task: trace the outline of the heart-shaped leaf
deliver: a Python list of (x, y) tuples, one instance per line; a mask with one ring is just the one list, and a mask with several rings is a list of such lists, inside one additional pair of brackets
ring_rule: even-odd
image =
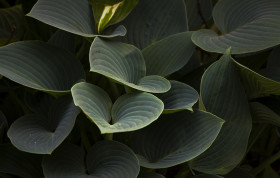
[(97, 177), (102, 178), (111, 177), (115, 177), (128, 178), (137, 177), (140, 167), (137, 159), (135, 155), (132, 150), (125, 145), (118, 142), (112, 141), (102, 141), (96, 143), (89, 151), (86, 157), (86, 162), (85, 159), (85, 154), (83, 150), (79, 147), (74, 145), (66, 145), (59, 148), (51, 155), (44, 158), (42, 164), (44, 175), (48, 178), (52, 178), (65, 177), (74, 178), (78, 177), (82, 178)]
[(187, 109), (192, 110), (192, 106), (198, 101), (199, 96), (196, 90), (191, 87), (188, 85), (187, 84), (172, 80), (170, 80), (171, 85), (171, 89), (167, 92), (162, 94), (156, 94), (156, 96), (164, 102), (164, 112), (167, 113), (183, 110), (181, 109)]
[[(151, 94), (145, 93), (136, 93), (126, 94), (122, 96), (117, 99), (112, 107), (112, 102), (107, 93), (102, 89), (92, 84), (82, 82), (75, 85), (72, 89), (72, 94), (74, 101), (75, 105), (80, 107), (83, 111), (99, 128), (102, 133), (108, 133), (123, 132), (135, 130), (142, 128), (148, 125), (159, 117), (163, 110), (163, 103), (158, 98)], [(111, 114), (112, 116), (112, 124), (108, 123), (111, 121)]]
[(192, 32), (183, 32), (170, 36), (152, 44), (147, 47), (143, 49), (143, 54), (146, 64), (147, 75), (155, 75), (166, 76), (175, 72), (184, 66), (189, 60), (193, 53), (195, 46), (191, 40), (191, 36)]
[(40, 155), (31, 154), (19, 151), (19, 150), (14, 147), (10, 144), (0, 144), (0, 172), (5, 173), (16, 175), (20, 177), (26, 177), (30, 178), (35, 177), (42, 177), (43, 175), (41, 166), (41, 162), (42, 160)]
[(69, 92), (71, 87), (78, 81), (85, 78), (84, 71), (79, 61), (73, 55), (66, 51), (43, 42), (28, 41), (26, 42), (19, 42), (8, 45), (0, 48), (0, 73), (4, 76), (16, 82), (25, 86), (39, 90), (50, 92)]
[(103, 40), (97, 37), (96, 37), (91, 47), (90, 52), (90, 61), (91, 71), (99, 73), (116, 81), (123, 84), (135, 89), (148, 92), (157, 93), (162, 93), (167, 91), (170, 89), (170, 85), (169, 81), (162, 77), (158, 76), (146, 76), (146, 67), (144, 59), (142, 54), (140, 50), (133, 46), (128, 44), (118, 42), (110, 41)]
[(127, 17), (121, 24), (122, 24), (126, 27), (128, 32), (126, 37), (122, 39), (125, 42), (132, 44), (141, 49), (143, 49), (149, 45), (170, 35), (178, 33), (187, 31), (187, 21), (185, 7), (183, 0), (161, 0), (160, 3), (156, 0), (140, 0), (136, 7)]
[(219, 174), (223, 175), (226, 174), (236, 167), (243, 158), (246, 152), (248, 141), (252, 126), (252, 122), (246, 95), (239, 77), (236, 66), (230, 55), (229, 49), (226, 54), (222, 56), (220, 60), (211, 65), (205, 72), (202, 78), (201, 85), (201, 100), (206, 110), (218, 116), (226, 121), (221, 130), (217, 138), (209, 149), (194, 159), (190, 164), (193, 169), (210, 174)]
[(138, 156), (141, 166), (149, 168), (167, 168), (191, 160), (202, 153), (211, 146), (211, 145), (216, 138), (223, 124), (223, 120), (209, 113), (201, 111), (196, 111), (192, 113), (188, 111), (182, 111), (173, 114), (163, 115), (157, 121), (146, 127), (140, 130), (135, 132), (132, 138), (132, 145), (133, 149)]
[(51, 154), (53, 150), (57, 148), (69, 134), (74, 126), (76, 118), (80, 111), (80, 109), (75, 106), (71, 97), (66, 96), (61, 98), (60, 98), (53, 103), (49, 111), (48, 115), (34, 114), (27, 115), (20, 118), (13, 123), (9, 129), (7, 134), (11, 141), (14, 146), (23, 151), (40, 154)]
[(97, 24), (97, 29), (100, 34), (105, 28), (109, 26), (117, 23), (123, 20), (137, 4), (139, 0), (117, 0), (119, 1), (111, 0), (91, 0), (89, 1), (92, 6), (93, 11), (94, 15), (95, 21)]
[(202, 49), (212, 52), (223, 53), (230, 47), (232, 47), (231, 54), (240, 54), (258, 51), (275, 46), (280, 44), (280, 2), (277, 0), (269, 0), (271, 1), (263, 0), (220, 0), (215, 6), (213, 12), (213, 17), (216, 25), (223, 34), (219, 37), (213, 30), (203, 30), (195, 32), (192, 37), (193, 42)]

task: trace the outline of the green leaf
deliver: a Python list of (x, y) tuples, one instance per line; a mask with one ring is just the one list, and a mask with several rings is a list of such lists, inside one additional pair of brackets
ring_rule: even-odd
[(65, 177), (74, 178), (78, 177), (82, 178), (97, 177), (113, 177), (128, 178), (137, 177), (140, 167), (137, 159), (135, 155), (132, 150), (125, 145), (118, 142), (112, 141), (102, 141), (96, 143), (89, 151), (87, 155), (85, 161), (85, 154), (83, 150), (79, 147), (74, 145), (66, 145), (59, 148), (51, 155), (46, 156), (43, 160), (42, 166), (44, 171), (44, 175), (48, 178), (52, 178)]
[(38, 177), (42, 177), (41, 160), (42, 160), (40, 155), (30, 154), (23, 152), (20, 151), (14, 147), (10, 144), (0, 144), (0, 158), (1, 156), (0, 163), (0, 172), (5, 173), (16, 175), (20, 177), (29, 178)]
[(134, 132), (132, 139), (132, 145), (133, 149), (138, 156), (141, 166), (149, 168), (165, 168), (180, 164), (196, 157), (208, 149), (216, 138), (223, 124), (223, 120), (209, 113), (201, 111), (196, 111), (192, 113), (188, 111), (182, 111), (174, 114), (163, 115), (155, 122), (141, 130)]
[[(204, 18), (206, 22), (208, 20), (212, 17), (212, 0), (199, 0), (199, 6), (198, 4), (198, 0), (184, 0), (185, 4), (186, 4), (186, 8), (188, 20), (189, 29), (191, 30), (195, 30), (197, 29), (204, 23), (202, 18)], [(202, 16), (204, 17), (201, 17)]]
[(121, 24), (122, 24), (126, 27), (128, 32), (126, 37), (122, 39), (125, 42), (132, 44), (141, 49), (143, 49), (149, 45), (168, 36), (178, 33), (187, 31), (187, 20), (186, 15), (185, 6), (182, 0), (161, 0), (160, 3), (156, 0), (140, 0), (136, 7)]
[(78, 60), (73, 55), (66, 51), (43, 42), (31, 41), (25, 42), (19, 42), (8, 45), (0, 48), (0, 74), (22, 85), (39, 90), (50, 92), (69, 92), (71, 87), (78, 81), (85, 78), (84, 70)]
[(138, 177), (136, 178), (166, 178), (162, 175), (154, 172), (143, 172), (145, 173), (140, 173)]
[(169, 81), (162, 77), (158, 76), (146, 76), (146, 68), (144, 59), (142, 54), (140, 50), (133, 46), (128, 44), (117, 42), (103, 40), (97, 37), (96, 37), (91, 46), (90, 53), (90, 64), (91, 68), (90, 71), (99, 73), (116, 81), (132, 88), (142, 91), (150, 92), (155, 93), (162, 93), (167, 91), (171, 88)]
[[(125, 35), (126, 31), (117, 29), (113, 34), (105, 35), (98, 35), (94, 28), (95, 24), (92, 10), (88, 0), (78, 0), (80, 1), (72, 0), (65, 0), (61, 1), (51, 0), (38, 0), (38, 1), (27, 15), (54, 27), (79, 35), (87, 37), (91, 37), (100, 36), (110, 38), (110, 37), (121, 36)], [(121, 27), (122, 29), (125, 27)]]
[[(138, 93), (126, 94), (122, 96), (117, 99), (112, 107), (112, 102), (107, 93), (102, 89), (92, 84), (82, 82), (75, 85), (72, 89), (72, 94), (74, 101), (75, 105), (80, 107), (83, 111), (98, 127), (102, 133), (108, 133), (123, 132), (135, 130), (142, 128), (148, 125), (159, 117), (163, 110), (163, 104), (161, 100), (151, 94), (145, 93)], [(112, 114), (112, 124), (110, 124), (111, 118)]]
[(187, 84), (172, 80), (170, 80), (171, 85), (171, 89), (167, 92), (162, 94), (156, 94), (156, 96), (164, 102), (164, 112), (167, 113), (178, 111), (183, 109), (187, 109), (192, 110), (192, 106), (198, 101), (199, 96), (196, 90), (195, 90)]
[(267, 123), (280, 127), (280, 116), (277, 114), (272, 110), (268, 107), (263, 104), (262, 104), (258, 102), (254, 102), (250, 103), (251, 112), (252, 116), (254, 122)]
[(101, 33), (105, 28), (109, 26), (117, 23), (125, 19), (132, 9), (137, 5), (138, 1), (139, 0), (116, 0), (118, 1), (110, 0), (91, 0), (89, 1), (92, 6), (93, 11), (94, 15), (95, 21), (96, 22), (98, 27), (97, 28), (99, 33)]
[(229, 172), (240, 163), (246, 153), (247, 146), (252, 124), (249, 108), (244, 89), (240, 80), (236, 66), (230, 55), (230, 51), (227, 51), (227, 53), (221, 57), (221, 59), (210, 66), (205, 72), (201, 81), (201, 100), (207, 111), (212, 113), (225, 120), (226, 121), (221, 130), (217, 138), (209, 149), (193, 160), (190, 164), (192, 168), (200, 172), (211, 174), (219, 174), (223, 175)]
[(270, 166), (268, 166), (264, 171), (263, 176), (262, 174), (262, 178), (280, 178), (279, 174)]
[(77, 115), (80, 113), (80, 109), (75, 106), (73, 102), (71, 97), (65, 96), (55, 101), (52, 105), (47, 116), (39, 114), (32, 114), (21, 117), (12, 124), (7, 133), (13, 145), (20, 150), (32, 153), (43, 154), (51, 154), (64, 140), (70, 133), (74, 126)]
[[(249, 172), (244, 170), (240, 168), (237, 168), (235, 169), (225, 176), (225, 178), (255, 178), (255, 176), (251, 175)], [(267, 178), (269, 178), (268, 176)]]
[(172, 35), (159, 41), (154, 43), (143, 49), (143, 55), (146, 63), (147, 71), (147, 75), (155, 75), (166, 76), (171, 74), (182, 68), (185, 64), (186, 65), (193, 53), (195, 46), (191, 40), (191, 36), (192, 32), (185, 32)]
[(277, 0), (269, 0), (271, 1), (263, 0), (221, 0), (214, 6), (213, 15), (214, 21), (216, 25), (223, 34), (219, 37), (213, 30), (201, 30), (194, 33), (192, 37), (193, 42), (198, 46), (203, 49), (210, 52), (223, 53), (230, 47), (232, 47), (231, 52), (233, 54), (240, 54), (258, 51), (272, 47), (280, 44), (280, 2)]

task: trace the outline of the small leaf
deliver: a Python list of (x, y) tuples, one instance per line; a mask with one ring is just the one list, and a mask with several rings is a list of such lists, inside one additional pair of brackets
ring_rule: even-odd
[(232, 47), (231, 52), (233, 54), (240, 54), (258, 51), (272, 47), (280, 44), (280, 6), (280, 2), (277, 0), (269, 0), (271, 1), (263, 0), (221, 0), (214, 6), (213, 15), (214, 21), (216, 25), (223, 34), (219, 37), (213, 30), (202, 30), (195, 32), (192, 37), (193, 42), (198, 46), (203, 49), (210, 52), (223, 53), (230, 47)]
[(172, 35), (159, 41), (154, 43), (143, 49), (143, 55), (146, 63), (147, 71), (147, 75), (155, 75), (166, 76), (171, 74), (175, 72), (184, 66), (189, 60), (193, 53), (195, 46), (191, 40), (191, 36), (192, 32), (185, 32)]
[(192, 106), (198, 101), (199, 96), (196, 90), (195, 90), (187, 84), (172, 80), (170, 81), (171, 85), (171, 89), (167, 92), (162, 94), (156, 94), (157, 97), (161, 99), (164, 103), (164, 112), (167, 113), (179, 111), (183, 109), (187, 109), (192, 110)]
[(182, 0), (161, 0), (160, 3), (156, 0), (140, 0), (136, 7), (121, 24), (123, 24), (127, 29), (128, 33), (126, 37), (121, 39), (125, 42), (132, 44), (141, 49), (143, 49), (149, 45), (157, 41), (177, 33), (184, 32), (188, 30), (187, 25), (187, 20), (186, 15), (185, 6)]
[(138, 157), (141, 166), (149, 168), (165, 168), (180, 164), (196, 157), (208, 149), (216, 138), (223, 124), (223, 120), (209, 113), (201, 111), (196, 111), (192, 113), (188, 111), (182, 111), (173, 114), (163, 115), (157, 121), (146, 127), (138, 131), (134, 132), (132, 139), (132, 146)]
[(0, 144), (0, 172), (5, 173), (16, 175), (20, 177), (31, 177), (29, 178), (36, 177), (42, 177), (41, 160), (42, 160), (40, 155), (30, 154), (23, 152), (20, 151), (14, 147), (10, 144)]
[[(72, 89), (72, 93), (75, 104), (80, 107), (83, 111), (98, 127), (102, 133), (108, 133), (123, 132), (135, 130), (142, 128), (148, 125), (159, 117), (163, 110), (163, 104), (161, 100), (151, 94), (145, 93), (138, 93), (126, 94), (118, 98), (112, 108), (112, 102), (106, 92), (100, 88), (92, 84), (86, 83), (77, 83)], [(111, 114), (112, 116), (112, 124), (108, 123), (111, 121)]]
[(11, 126), (7, 133), (13, 145), (20, 150), (32, 153), (43, 154), (51, 154), (53, 150), (57, 148), (70, 133), (75, 123), (76, 118), (80, 111), (73, 103), (72, 98), (68, 96), (65, 96), (55, 101), (52, 105), (47, 116), (39, 114), (32, 114), (24, 116), (15, 121)]
[(103, 40), (97, 37), (92, 44), (90, 51), (90, 64), (92, 72), (96, 72), (112, 79), (118, 82), (135, 89), (142, 91), (150, 92), (155, 93), (162, 93), (167, 91), (170, 89), (170, 85), (169, 81), (162, 77), (158, 76), (146, 76), (146, 68), (144, 59), (142, 54), (140, 50), (133, 46), (123, 43)]
[(8, 45), (0, 48), (0, 73), (4, 76), (22, 85), (39, 90), (43, 91), (52, 92), (69, 92), (71, 87), (79, 80), (85, 78), (84, 71), (81, 65), (77, 59), (73, 55), (66, 51), (43, 42), (31, 41), (25, 42), (19, 42)]
[[(140, 168), (136, 157), (132, 150), (125, 145), (118, 142), (112, 141), (102, 141), (96, 143), (89, 151), (88, 155), (86, 157), (86, 161), (84, 160), (85, 154), (83, 150), (79, 147), (74, 145), (65, 145), (59, 148), (50, 156), (46, 156), (43, 160), (42, 166), (44, 171), (44, 175), (48, 178), (68, 177), (73, 178), (79, 177), (83, 178), (96, 177), (115, 177), (128, 178), (137, 177)], [(85, 170), (87, 166), (88, 170)]]
[(226, 121), (221, 130), (217, 138), (209, 149), (190, 162), (191, 167), (197, 171), (209, 174), (219, 174), (223, 175), (226, 174), (236, 167), (245, 156), (247, 147), (248, 141), (252, 126), (251, 116), (249, 110), (248, 101), (247, 103), (246, 95), (239, 77), (237, 69), (230, 55), (229, 49), (220, 59), (220, 60), (211, 65), (205, 72), (201, 81), (201, 100), (206, 110), (218, 116)]

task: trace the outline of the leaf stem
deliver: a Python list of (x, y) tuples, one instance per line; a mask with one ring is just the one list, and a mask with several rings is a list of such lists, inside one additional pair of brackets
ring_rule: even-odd
[(264, 170), (265, 168), (269, 166), (274, 162), (279, 159), (280, 159), (280, 151), (278, 152), (269, 158), (267, 159), (261, 164), (257, 167), (252, 170), (251, 173), (256, 176), (258, 174)]

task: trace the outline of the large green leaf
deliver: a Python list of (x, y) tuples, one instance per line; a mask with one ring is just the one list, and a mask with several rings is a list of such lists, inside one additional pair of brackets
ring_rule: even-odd
[(188, 111), (182, 111), (174, 114), (162, 115), (160, 119), (145, 128), (135, 132), (132, 138), (132, 146), (138, 157), (141, 166), (149, 168), (166, 168), (188, 161), (196, 157), (208, 149), (216, 138), (223, 124), (223, 120), (209, 113), (201, 111), (196, 111), (192, 113)]
[(97, 37), (96, 37), (91, 47), (89, 56), (90, 60), (91, 71), (99, 73), (116, 81), (123, 84), (135, 89), (148, 92), (157, 93), (162, 93), (167, 91), (170, 89), (170, 85), (169, 81), (162, 77), (153, 75), (154, 76), (146, 76), (146, 67), (144, 59), (142, 54), (140, 50), (135, 47), (131, 45), (119, 42), (109, 41), (103, 40)]
[(204, 22), (202, 21), (206, 20), (205, 21), (209, 20), (212, 16), (212, 0), (184, 0), (186, 6), (188, 21), (189, 29), (191, 30), (195, 30), (199, 28)]
[[(78, 0), (80, 1), (74, 0), (38, 0), (38, 1), (27, 15), (32, 17), (45, 23), (63, 30), (79, 35), (87, 37), (93, 37), (98, 35), (94, 28), (95, 24), (92, 10), (88, 1), (89, 0)], [(125, 35), (125, 31), (121, 30), (121, 31), (117, 30), (119, 33), (114, 33), (110, 35), (101, 35), (99, 36), (108, 37), (121, 36)]]
[(41, 160), (42, 160), (40, 155), (29, 154), (24, 152), (22, 152), (17, 149), (10, 144), (0, 144), (0, 172), (5, 173), (16, 175), (20, 177), (27, 178), (42, 177)]
[[(75, 104), (80, 107), (83, 111), (98, 127), (102, 133), (106, 133), (123, 132), (135, 130), (142, 128), (148, 125), (159, 117), (163, 110), (163, 104), (161, 100), (151, 94), (145, 93), (138, 93), (126, 94), (122, 96), (117, 99), (112, 107), (112, 102), (107, 93), (102, 89), (92, 84), (82, 82), (75, 85), (72, 89), (72, 94)], [(110, 124), (111, 118), (112, 114), (112, 124)]]
[(103, 31), (103, 29), (104, 29), (109, 26), (117, 23), (123, 20), (137, 4), (139, 0), (104, 0), (91, 0), (89, 1), (92, 6), (93, 11), (94, 15), (95, 21), (97, 24), (97, 29), (99, 33)]
[(85, 77), (83, 68), (77, 59), (73, 55), (66, 51), (43, 42), (31, 41), (21, 42), (14, 43), (0, 48), (0, 74), (16, 82), (25, 86), (33, 88), (39, 90), (50, 92), (69, 92), (71, 87), (78, 81)]
[(254, 122), (267, 123), (273, 124), (274, 125), (280, 127), (280, 116), (277, 114), (272, 110), (268, 107), (263, 104), (262, 104), (258, 102), (254, 102), (250, 103), (250, 104), (252, 116)]
[(7, 134), (11, 141), (14, 146), (23, 151), (40, 154), (51, 154), (54, 149), (58, 147), (69, 134), (74, 126), (76, 118), (80, 111), (80, 109), (75, 106), (71, 97), (65, 96), (55, 101), (52, 105), (47, 116), (39, 114), (32, 114), (24, 116), (20, 118), (13, 123), (9, 129)]
[(137, 177), (140, 167), (137, 159), (135, 155), (132, 150), (125, 145), (118, 142), (112, 141), (102, 141), (96, 143), (89, 151), (87, 155), (85, 161), (85, 154), (83, 150), (79, 147), (74, 145), (66, 145), (59, 148), (51, 155), (46, 156), (43, 160), (42, 166), (44, 171), (44, 175), (48, 178), (68, 177), (71, 178), (88, 178), (93, 177), (104, 178), (111, 177), (130, 178)]
[(187, 21), (185, 9), (185, 6), (182, 0), (161, 0), (160, 3), (156, 0), (140, 0), (136, 7), (121, 24), (122, 24), (126, 27), (128, 31), (127, 36), (122, 41), (132, 44), (141, 49), (143, 49), (149, 45), (170, 35), (178, 33), (187, 31)]
[(173, 80), (170, 81), (171, 85), (171, 89), (167, 92), (162, 94), (156, 94), (157, 97), (161, 99), (164, 103), (164, 112), (168, 113), (178, 111), (183, 109), (187, 109), (192, 110), (192, 106), (198, 101), (199, 96), (196, 90), (184, 83), (183, 83)]
[(275, 46), (280, 44), (280, 0), (220, 0), (215, 6), (213, 12), (213, 17), (216, 25), (223, 34), (219, 37), (213, 30), (203, 30), (195, 32), (192, 37), (193, 42), (201, 48), (207, 51), (220, 53), (224, 53), (229, 47), (232, 47), (231, 54), (238, 54), (258, 51)]
[(143, 49), (143, 54), (146, 64), (146, 69), (147, 75), (155, 75), (166, 76), (175, 72), (184, 66), (189, 60), (193, 53), (195, 46), (191, 40), (191, 36), (192, 32), (183, 32), (170, 36), (152, 44), (147, 47)]
[(219, 174), (223, 175), (226, 174), (236, 167), (243, 158), (246, 153), (247, 146), (252, 124), (251, 117), (247, 100), (246, 95), (241, 83), (236, 66), (231, 57), (228, 50), (227, 53), (221, 57), (221, 59), (210, 66), (205, 72), (202, 78), (201, 85), (201, 100), (206, 110), (218, 116), (226, 121), (221, 130), (218, 137), (210, 148), (192, 161), (190, 165), (194, 169), (198, 171), (210, 174)]

